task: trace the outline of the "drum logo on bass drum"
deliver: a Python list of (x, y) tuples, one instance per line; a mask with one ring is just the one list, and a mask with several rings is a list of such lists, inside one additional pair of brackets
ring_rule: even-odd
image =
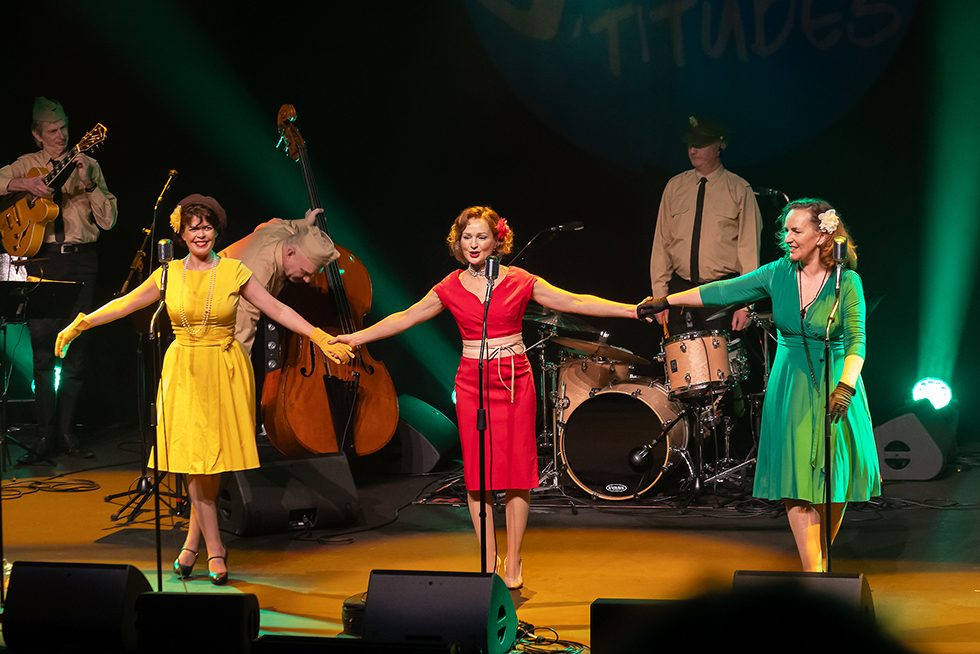
[(605, 486), (605, 490), (610, 493), (622, 493), (627, 491), (627, 487), (625, 484), (617, 483), (613, 483)]

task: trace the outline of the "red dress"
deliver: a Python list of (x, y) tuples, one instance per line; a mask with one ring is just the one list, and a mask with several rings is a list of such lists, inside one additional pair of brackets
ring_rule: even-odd
[[(488, 426), (486, 444), (488, 481), (487, 490), (528, 489), (539, 487), (535, 432), (536, 410), (536, 395), (532, 373), (526, 354), (511, 357), (497, 358), (484, 363), (484, 390), (489, 389), (489, 400), (485, 402)], [(455, 382), (457, 418), (462, 446), (466, 490), (478, 491), (480, 487), (479, 470), (479, 434), (476, 424), (476, 414), (478, 407), (478, 360), (464, 357), (460, 362)], [(506, 275), (494, 288), (488, 319), (487, 337), (491, 339), (521, 333), (523, 316), (537, 278), (520, 268), (510, 267)], [(484, 307), (481, 298), (464, 288), (457, 271), (450, 274), (434, 287), (435, 292), (454, 317), (464, 340), (480, 340)]]

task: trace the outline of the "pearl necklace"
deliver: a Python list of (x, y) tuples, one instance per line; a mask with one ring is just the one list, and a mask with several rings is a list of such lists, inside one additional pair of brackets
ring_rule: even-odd
[(468, 266), (467, 271), (471, 276), (476, 277), (485, 277), (485, 270), (475, 270), (472, 266)]
[(182, 273), (181, 297), (179, 310), (179, 314), (183, 327), (192, 337), (196, 337), (209, 328), (208, 322), (211, 314), (216, 278), (216, 269), (220, 258), (212, 252), (209, 256), (213, 257), (210, 272), (210, 279), (209, 290), (206, 302), (204, 315), (200, 327), (195, 330), (191, 328), (185, 313), (184, 290), (186, 285), (187, 259), (190, 257), (185, 258)]

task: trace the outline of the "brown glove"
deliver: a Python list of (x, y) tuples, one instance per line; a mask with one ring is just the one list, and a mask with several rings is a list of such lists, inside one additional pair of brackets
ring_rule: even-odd
[(337, 363), (348, 363), (353, 357), (353, 350), (349, 345), (342, 343), (329, 344), (329, 341), (334, 338), (332, 335), (328, 334), (319, 328), (315, 328), (311, 336), (311, 340), (332, 360)]
[(91, 327), (86, 318), (86, 314), (80, 312), (73, 322), (59, 333), (56, 340), (55, 351), (56, 356), (63, 358), (70, 343), (79, 336), (82, 332)]
[(834, 423), (835, 423), (845, 418), (852, 398), (855, 393), (854, 388), (840, 381), (829, 399), (829, 412)]

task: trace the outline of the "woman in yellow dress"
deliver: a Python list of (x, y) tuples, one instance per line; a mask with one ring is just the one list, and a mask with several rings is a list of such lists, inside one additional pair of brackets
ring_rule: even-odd
[[(190, 576), (203, 537), (208, 553), (209, 577), (216, 586), (227, 582), (227, 552), (221, 541), (215, 505), (221, 473), (259, 467), (254, 435), (255, 382), (250, 361), (234, 337), (238, 299), (244, 297), (277, 323), (311, 339), (336, 363), (349, 361), (352, 350), (344, 344), (329, 345), (330, 336), (272, 297), (240, 261), (219, 257), (213, 250), (217, 236), (227, 223), (224, 210), (213, 198), (196, 194), (183, 199), (170, 218), (177, 241), (189, 250), (188, 256), (169, 265), (166, 293), (166, 306), (176, 338), (165, 354), (157, 400), (157, 437), (159, 470), (187, 474), (191, 513), (186, 539), (173, 567), (181, 579)], [(160, 299), (162, 268), (158, 268), (140, 287), (87, 315), (81, 314), (57, 337), (56, 354), (62, 357), (70, 342), (86, 329), (117, 320)]]

